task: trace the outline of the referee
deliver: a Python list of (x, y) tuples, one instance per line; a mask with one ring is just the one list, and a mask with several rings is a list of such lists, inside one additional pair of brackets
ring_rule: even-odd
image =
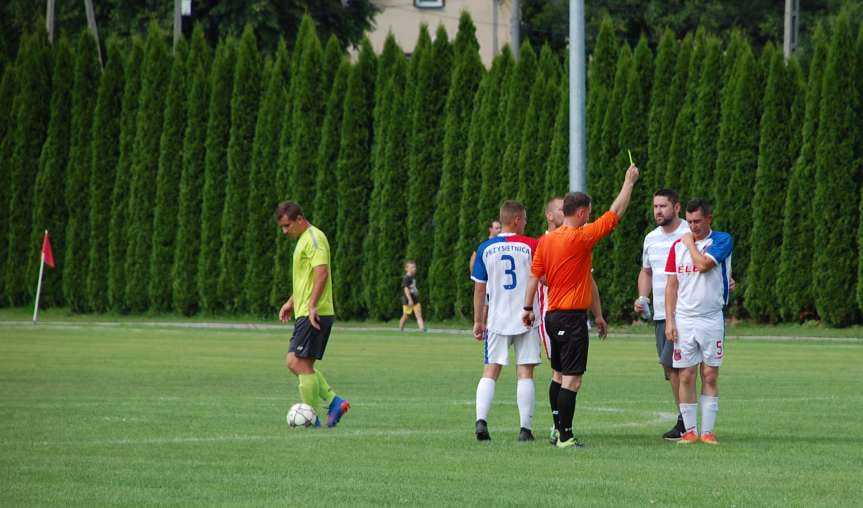
[(591, 214), (591, 197), (581, 192), (568, 192), (564, 199), (564, 222), (561, 227), (541, 238), (532, 262), (530, 278), (526, 289), (522, 319), (526, 325), (531, 326), (535, 320), (533, 305), (537, 287), (541, 279), (545, 279), (548, 287), (548, 310), (545, 320), (545, 326), (551, 339), (551, 367), (562, 374), (562, 385), (557, 398), (560, 435), (556, 446), (560, 448), (584, 447), (573, 435), (572, 427), (577, 395), (587, 363), (589, 341), (587, 325), (587, 311), (592, 305), (591, 276), (593, 247), (601, 239), (611, 234), (628, 206), (632, 191), (639, 175), (638, 169), (631, 164), (626, 173), (622, 188), (608, 211), (593, 223), (587, 224)]

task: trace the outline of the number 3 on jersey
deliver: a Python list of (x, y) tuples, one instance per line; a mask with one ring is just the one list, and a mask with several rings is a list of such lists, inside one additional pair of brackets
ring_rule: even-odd
[(503, 285), (503, 289), (510, 290), (517, 288), (517, 280), (515, 268), (516, 268), (515, 260), (512, 256), (508, 255), (502, 255), (500, 259), (508, 263), (509, 268), (505, 269), (504, 273), (510, 277), (510, 282)]

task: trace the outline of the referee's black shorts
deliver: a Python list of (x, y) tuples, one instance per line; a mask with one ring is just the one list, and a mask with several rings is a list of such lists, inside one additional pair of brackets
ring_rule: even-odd
[(582, 375), (586, 371), (589, 343), (587, 323), (587, 310), (554, 310), (547, 313), (545, 319), (546, 330), (551, 340), (551, 365), (553, 369), (565, 375)]

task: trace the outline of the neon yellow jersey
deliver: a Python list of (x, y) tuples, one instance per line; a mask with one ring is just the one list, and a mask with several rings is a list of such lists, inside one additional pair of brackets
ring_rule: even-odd
[(318, 315), (334, 315), (334, 309), (332, 293), (332, 280), (330, 266), (330, 247), (327, 239), (323, 232), (311, 225), (298, 239), (293, 255), (293, 266), (292, 271), (293, 283), (294, 313), (296, 318), (308, 316), (310, 299), (314, 285), (314, 267), (323, 265), (327, 267), (328, 275), (325, 286), (317, 304)]

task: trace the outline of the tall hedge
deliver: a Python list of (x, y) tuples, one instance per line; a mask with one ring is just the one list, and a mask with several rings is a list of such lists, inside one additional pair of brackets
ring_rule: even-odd
[(695, 129), (692, 144), (689, 189), (680, 189), (681, 194), (687, 197), (707, 197), (712, 184), (713, 170), (716, 163), (721, 107), (722, 46), (718, 38), (708, 36), (705, 42), (705, 54), (700, 76), (692, 76), (692, 80), (698, 80), (698, 90), (695, 105)]
[(461, 17), (454, 47), (454, 69), (445, 108), (445, 118), (442, 172), (439, 191), (436, 198), (434, 218), (434, 246), (431, 266), (429, 272), (429, 291), (432, 315), (438, 319), (452, 317), (454, 310), (456, 284), (451, 273), (451, 252), (458, 235), (458, 208), (461, 197), (461, 186), (473, 100), (484, 70), (480, 60), (473, 22), (468, 14), (464, 13)]
[[(12, 166), (11, 162), (12, 152), (14, 148), (14, 141), (15, 99), (17, 92), (16, 70), (12, 63), (5, 65), (2, 81), (0, 81), (0, 211), (8, 214), (10, 194)], [(0, 262), (0, 288), (4, 287), (4, 273), (6, 261), (5, 256), (8, 239), (7, 234), (9, 223), (5, 221), (0, 221)], [(0, 298), (0, 308), (8, 303), (5, 298)]]
[(68, 166), (66, 170), (66, 200), (68, 208), (68, 220), (66, 228), (66, 247), (64, 255), (63, 286), (64, 296), (67, 304), (73, 312), (87, 311), (86, 277), (88, 272), (89, 240), (89, 196), (92, 153), (92, 123), (101, 70), (96, 39), (90, 31), (82, 31), (75, 49), (75, 71), (72, 98), (72, 125)]
[(822, 320), (832, 326), (846, 326), (858, 319), (859, 311), (856, 300), (850, 296), (856, 292), (857, 274), (857, 257), (848, 254), (857, 251), (858, 214), (851, 211), (858, 211), (860, 161), (854, 151), (856, 139), (860, 128), (859, 118), (855, 117), (860, 99), (852, 70), (856, 68), (856, 55), (848, 16), (842, 15), (836, 21), (824, 72), (820, 103), (820, 113), (817, 137), (814, 209), (815, 213), (815, 241), (813, 286), (817, 311)]
[(351, 70), (345, 95), (341, 142), (337, 165), (337, 180), (339, 200), (343, 205), (338, 208), (337, 222), (336, 255), (333, 259), (333, 292), (339, 317), (348, 319), (363, 317), (362, 285), (361, 268), (365, 256), (362, 251), (363, 240), (368, 224), (368, 203), (371, 190), (371, 177), (370, 156), (371, 152), (374, 86), (376, 71), (376, 57), (368, 40), (363, 39), (357, 63)]
[(696, 121), (696, 105), (702, 64), (705, 56), (705, 49), (702, 37), (696, 37), (691, 54), (687, 72), (686, 89), (682, 104), (676, 117), (670, 147), (668, 153), (668, 165), (666, 169), (666, 185), (683, 192), (690, 187), (693, 172), (692, 161), (694, 144), (693, 144)]
[(560, 83), (558, 89), (559, 94), (555, 116), (544, 185), (544, 195), (546, 199), (556, 196), (561, 196), (569, 190), (569, 83), (568, 79), (569, 71), (569, 61), (567, 56), (564, 62), (563, 72), (560, 77)]
[(224, 207), (226, 178), (228, 172), (227, 153), (231, 129), (231, 100), (234, 80), (233, 78), (237, 53), (235, 39), (229, 37), (217, 48), (211, 73), (206, 139), (205, 145), (206, 151), (201, 216), (200, 253), (197, 270), (197, 282), (200, 306), (205, 313), (211, 314), (223, 309), (223, 303), (218, 294), (218, 284), (219, 262), (222, 245), (222, 211)]
[[(53, 47), (54, 59), (52, 80), (51, 115), (47, 137), (43, 145), (39, 162), (39, 171), (35, 183), (32, 216), (33, 225), (28, 245), (27, 270), (28, 291), (34, 298), (36, 288), (31, 282), (37, 280), (41, 258), (41, 240), (45, 230), (49, 231), (52, 247), (56, 253), (65, 253), (65, 230), (67, 219), (67, 210), (64, 188), (69, 146), (71, 136), (72, 88), (74, 69), (73, 54), (65, 37), (61, 37)], [(55, 258), (56, 268), (45, 273), (42, 289), (41, 306), (59, 306), (63, 304), (62, 279), (63, 257), (58, 254)]]
[[(857, 74), (856, 82), (858, 86), (858, 92), (863, 93), (863, 85), (860, 84), (863, 79), (863, 24), (861, 24), (859, 29), (856, 48), (857, 58), (856, 64)], [(858, 266), (857, 302), (863, 311), (863, 284), (859, 281), (863, 281), (863, 254), (861, 254)], [(858, 128), (857, 147), (858, 160), (863, 166), (863, 128)], [(863, 243), (863, 199), (861, 199), (861, 207), (858, 225), (858, 249)], [(863, 115), (863, 97), (858, 103), (858, 117)]]
[(351, 67), (346, 58), (343, 57), (333, 80), (333, 85), (327, 100), (321, 134), (317, 163), (318, 170), (315, 185), (316, 189), (313, 222), (320, 229), (330, 238), (334, 239), (337, 234), (338, 197), (337, 174), (336, 169), (340, 143), (344, 101), (347, 86), (347, 82)]
[(194, 314), (198, 309), (197, 267), (200, 250), (202, 211), (202, 191), (204, 184), (209, 93), (210, 51), (206, 44), (202, 28), (199, 24), (193, 31), (187, 65), (188, 87), (186, 99), (187, 113), (183, 142), (182, 168), (178, 206), (178, 224), (171, 280), (173, 310), (185, 315)]
[(603, 165), (603, 144), (606, 139), (603, 132), (603, 125), (609, 100), (609, 96), (614, 85), (619, 51), (617, 42), (614, 34), (614, 26), (610, 17), (605, 17), (601, 22), (594, 50), (590, 57), (587, 70), (587, 116), (586, 120), (587, 138), (587, 154), (588, 158), (587, 179), (585, 191), (595, 195)]
[(515, 199), (519, 190), (519, 159), (523, 134), (523, 129), (531, 97), (531, 93), (535, 80), (539, 74), (538, 61), (529, 39), (525, 39), (519, 50), (519, 57), (515, 67), (515, 71), (510, 75), (510, 80), (507, 84), (508, 91), (507, 95), (506, 124), (505, 132), (506, 136), (506, 145), (500, 170), (502, 199)]
[(108, 285), (109, 259), (108, 255), (110, 214), (112, 193), (115, 181), (115, 174), (120, 153), (120, 145), (117, 141), (121, 135), (121, 118), (123, 93), (125, 84), (124, 69), (124, 57), (116, 39), (108, 40), (107, 51), (107, 62), (100, 80), (93, 121), (93, 137), (90, 153), (91, 174), (89, 194), (89, 259), (86, 286), (87, 305), (90, 310), (96, 312), (106, 312), (109, 308)]
[(664, 108), (661, 114), (662, 127), (659, 133), (658, 145), (656, 156), (660, 158), (653, 162), (664, 165), (664, 173), (660, 168), (655, 175), (654, 188), (666, 187), (676, 182), (668, 182), (668, 169), (675, 128), (679, 114), (685, 103), (689, 81), (689, 74), (695, 42), (693, 34), (687, 34), (681, 42), (676, 54), (672, 81), (665, 100)]
[[(244, 247), (247, 260), (245, 279), (243, 286), (248, 309), (257, 316), (273, 315), (274, 310), (270, 301), (273, 277), (275, 242), (277, 231), (272, 216), (272, 210), (279, 197), (273, 184), (277, 170), (281, 135), (287, 98), (284, 75), (290, 64), (285, 43), (280, 41), (276, 54), (275, 60), (270, 67), (266, 87), (257, 121), (251, 168), (247, 226)], [(288, 260), (280, 260), (286, 264)]]
[(172, 282), (169, 277), (173, 267), (178, 222), (180, 191), (180, 183), (183, 161), (183, 141), (186, 124), (186, 108), (188, 73), (186, 62), (187, 56), (187, 44), (181, 38), (174, 48), (170, 78), (168, 86), (160, 144), (160, 151), (157, 177), (153, 230), (148, 287), (150, 311), (163, 312), (173, 309), (172, 294)]
[(792, 108), (800, 86), (790, 64), (786, 65), (783, 56), (778, 50), (773, 50), (770, 56), (767, 81), (763, 99), (763, 111), (761, 119), (758, 163), (754, 188), (754, 197), (751, 203), (753, 212), (751, 240), (751, 255), (747, 272), (748, 276), (744, 303), (747, 311), (756, 320), (773, 323), (780, 319), (780, 307), (774, 284), (780, 268), (774, 256), (783, 243), (782, 232), (783, 217), (777, 212), (784, 208), (787, 175), (797, 155), (794, 149), (794, 138), (798, 125), (792, 122)]
[(221, 228), (222, 242), (219, 260), (218, 295), (226, 311), (235, 312), (242, 310), (242, 284), (245, 276), (246, 260), (242, 249), (247, 220), (250, 164), (260, 97), (261, 61), (253, 30), (247, 25), (239, 43), (231, 102), (231, 123), (227, 154), (228, 168)]
[(3, 294), (8, 304), (15, 306), (24, 304), (28, 298), (28, 288), (34, 281), (25, 279), (26, 271), (20, 269), (30, 251), (29, 244), (32, 223), (33, 189), (39, 166), (39, 158), (46, 135), (50, 116), (50, 101), (45, 99), (51, 95), (51, 57), (45, 33), (41, 30), (24, 37), (15, 65), (18, 81), (18, 93), (15, 99), (15, 113), (10, 178), (8, 211), (4, 219), (8, 224), (5, 265), (5, 287)]
[(132, 168), (137, 128), (137, 122), (141, 82), (140, 71), (144, 54), (143, 44), (140, 38), (134, 36), (125, 65), (125, 82), (122, 100), (121, 123), (121, 130), (119, 138), (119, 153), (112, 192), (108, 238), (108, 278), (107, 289), (110, 308), (116, 312), (124, 312), (128, 310), (125, 297), (126, 281), (126, 254), (129, 243), (128, 229), (131, 212), (129, 201), (132, 181)]
[(663, 133), (667, 133), (666, 113), (671, 95), (677, 59), (678, 44), (674, 34), (671, 30), (666, 29), (663, 33), (657, 49), (650, 106), (648, 117), (648, 162), (641, 165), (643, 182), (653, 192), (664, 183), (664, 177), (667, 170), (667, 155), (670, 143), (663, 137)]

